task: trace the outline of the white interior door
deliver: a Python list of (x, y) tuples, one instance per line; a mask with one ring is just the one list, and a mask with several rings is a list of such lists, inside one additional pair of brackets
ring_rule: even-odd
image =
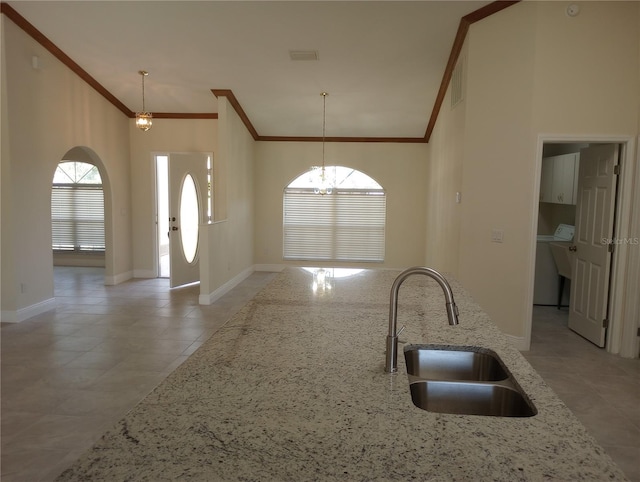
[(582, 149), (580, 156), (580, 169), (578, 181), (578, 195), (576, 213), (576, 227), (574, 239), (575, 260), (572, 276), (569, 318), (569, 327), (601, 348), (605, 345), (611, 260), (609, 245), (612, 241), (614, 219), (616, 176), (614, 169), (618, 162), (618, 145), (607, 144)]
[(199, 229), (207, 212), (207, 163), (208, 155), (200, 153), (172, 153), (169, 157), (169, 229), (170, 273), (170, 287), (174, 287), (200, 281), (199, 260)]

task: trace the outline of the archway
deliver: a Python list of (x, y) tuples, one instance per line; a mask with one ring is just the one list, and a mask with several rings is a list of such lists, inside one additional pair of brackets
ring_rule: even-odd
[[(56, 167), (52, 179), (60, 184), (63, 180), (68, 181), (67, 186), (71, 189), (94, 184), (97, 177), (102, 188), (100, 193), (103, 204), (101, 209), (103, 233), (101, 239), (92, 223), (97, 221), (97, 214), (100, 210), (94, 210), (73, 226), (74, 230), (84, 231), (84, 235), (80, 235), (81, 241), (76, 240), (72, 249), (70, 243), (66, 241), (66, 249), (58, 237), (56, 239), (55, 222), (52, 218), (52, 248), (63, 252), (65, 248), (68, 252), (80, 253), (84, 260), (78, 261), (78, 255), (75, 262), (70, 263), (75, 266), (104, 266), (105, 285), (108, 279), (113, 279), (113, 248), (112, 200), (111, 189), (108, 175), (104, 164), (95, 151), (85, 146), (76, 146), (66, 152)], [(86, 201), (96, 204), (98, 197), (87, 190), (85, 194), (91, 195)], [(52, 191), (52, 216), (55, 212), (53, 204), (56, 192), (55, 187)], [(66, 163), (67, 173), (61, 167), (62, 163)], [(68, 227), (73, 221), (65, 221)], [(66, 198), (58, 196), (58, 200)], [(85, 200), (80, 199), (80, 205)], [(67, 256), (66, 263), (70, 262)]]

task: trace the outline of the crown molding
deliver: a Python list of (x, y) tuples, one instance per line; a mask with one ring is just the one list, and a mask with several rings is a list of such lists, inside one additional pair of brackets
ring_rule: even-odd
[(40, 44), (54, 56), (99, 93), (128, 117), (135, 117), (135, 113), (130, 110), (118, 99), (82, 68), (36, 28), (7, 3), (0, 3), (0, 13), (3, 14)]
[[(152, 112), (152, 117), (155, 119), (218, 119), (218, 113), (180, 113)], [(135, 112), (131, 117), (135, 118)]]
[[(449, 84), (469, 29), (470, 25), (494, 14), (510, 6), (520, 2), (521, 0), (504, 1), (500, 0), (491, 3), (461, 18), (456, 35), (426, 130), (424, 137), (417, 138), (407, 137), (336, 137), (324, 138), (328, 142), (349, 142), (428, 143), (436, 123)], [(1, 2), (0, 7), (0, 13), (3, 14), (29, 35), (118, 109), (129, 118), (135, 118), (135, 112), (130, 110), (118, 99), (29, 22), (7, 3)], [(255, 141), (308, 142), (320, 142), (322, 137), (270, 136), (260, 136), (237, 99), (230, 89), (210, 89), (217, 98), (222, 96), (226, 97), (252, 136)], [(218, 119), (218, 113), (151, 113), (155, 119)]]
[[(426, 143), (425, 139), (422, 137), (325, 137), (324, 142), (354, 142), (377, 143)], [(300, 136), (260, 136), (257, 140), (264, 141), (295, 142), (322, 142), (324, 138), (320, 137)]]
[[(128, 108), (87, 72), (28, 21), (13, 8), (9, 4), (2, 2), (0, 5), (0, 13), (2, 13), (71, 70), (125, 115), (129, 118), (136, 118), (136, 113)], [(217, 113), (159, 113), (152, 113), (153, 118), (160, 119), (218, 119)]]
[(235, 96), (230, 89), (211, 89), (211, 91), (216, 98), (221, 97), (226, 97), (229, 102), (236, 112), (252, 136), (254, 140), (259, 140), (259, 135), (253, 125)]
[(432, 134), (434, 128), (448, 88), (452, 75), (468, 33), (469, 28), (472, 24), (490, 16), (508, 7), (520, 2), (522, 0), (515, 0), (513, 1), (495, 1), (461, 18), (446, 67), (442, 78), (441, 83), (431, 114), (424, 137), (424, 141), (428, 143)]
[[(304, 142), (322, 142), (323, 137), (297, 136), (261, 136), (254, 127), (231, 89), (212, 89), (211, 91), (217, 97), (226, 97), (231, 105), (234, 109), (255, 141)], [(325, 137), (325, 142), (373, 142), (424, 143), (424, 138), (388, 137)]]

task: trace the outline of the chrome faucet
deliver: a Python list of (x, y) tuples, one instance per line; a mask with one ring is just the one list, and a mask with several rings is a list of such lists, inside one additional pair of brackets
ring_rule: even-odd
[(410, 276), (416, 274), (422, 274), (430, 277), (437, 281), (443, 290), (446, 301), (446, 308), (449, 324), (454, 325), (458, 325), (458, 310), (453, 297), (453, 293), (447, 280), (437, 271), (433, 269), (425, 267), (414, 267), (404, 270), (395, 280), (391, 289), (390, 300), (389, 323), (389, 332), (386, 342), (386, 355), (385, 372), (390, 373), (397, 372), (397, 361), (398, 335), (404, 330), (404, 326), (397, 332), (397, 316), (398, 294), (401, 284)]

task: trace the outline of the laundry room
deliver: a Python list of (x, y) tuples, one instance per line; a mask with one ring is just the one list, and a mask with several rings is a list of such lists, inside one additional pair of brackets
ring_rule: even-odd
[(536, 251), (536, 267), (534, 291), (534, 305), (565, 307), (569, 305), (570, 287), (570, 269), (568, 251), (571, 247), (575, 227), (580, 148), (588, 148), (589, 144), (571, 143), (563, 144), (550, 143), (544, 144), (542, 165)]

